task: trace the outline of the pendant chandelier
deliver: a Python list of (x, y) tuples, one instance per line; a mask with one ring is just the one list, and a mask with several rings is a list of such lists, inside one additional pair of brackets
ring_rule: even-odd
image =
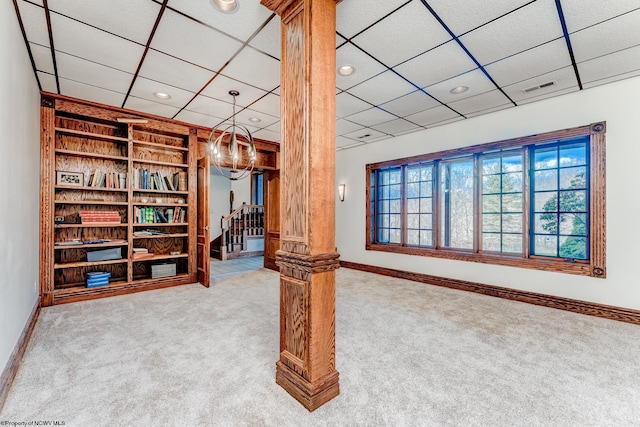
[[(230, 121), (227, 119), (215, 126), (212, 131), (208, 139), (209, 149), (211, 153), (212, 162), (221, 175), (231, 180), (239, 180), (251, 175), (256, 159), (256, 151), (254, 141), (250, 132), (244, 125), (236, 124), (236, 97), (239, 96), (239, 92), (235, 90), (230, 90), (229, 93), (233, 98), (233, 114)], [(246, 147), (246, 154), (242, 155), (242, 146)], [(226, 144), (226, 154), (224, 147)]]

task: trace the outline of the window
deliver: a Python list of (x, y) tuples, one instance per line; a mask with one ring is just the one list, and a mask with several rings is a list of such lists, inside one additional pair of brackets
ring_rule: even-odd
[(251, 203), (254, 205), (263, 205), (263, 198), (264, 174), (260, 172), (261, 173), (256, 173), (252, 174), (251, 179)]
[(588, 126), (402, 159), (368, 165), (367, 204), (367, 249), (456, 259), (601, 277), (605, 277), (605, 197), (604, 155), (605, 143), (604, 122)]

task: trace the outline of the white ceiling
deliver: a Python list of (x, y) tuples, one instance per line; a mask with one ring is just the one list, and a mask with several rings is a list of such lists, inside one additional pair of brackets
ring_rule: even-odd
[[(352, 64), (357, 71), (350, 77), (337, 76), (336, 147), (342, 149), (380, 140), (587, 88), (640, 74), (640, 0), (385, 0), (344, 0), (337, 5), (336, 65)], [(209, 0), (14, 0), (39, 84), (43, 90), (212, 127), (232, 114), (230, 89), (239, 90), (237, 119), (260, 138), (279, 142), (280, 19), (255, 0), (243, 0), (237, 13), (223, 14), (212, 7)], [(529, 92), (522, 90), (548, 82), (555, 85)], [(449, 91), (456, 86), (467, 86), (470, 90), (456, 95)], [(154, 92), (167, 92), (172, 98), (164, 101), (153, 96)]]

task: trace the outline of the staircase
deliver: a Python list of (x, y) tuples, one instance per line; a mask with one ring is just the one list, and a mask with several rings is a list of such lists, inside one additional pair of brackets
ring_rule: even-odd
[(264, 223), (264, 206), (260, 205), (248, 205), (243, 203), (243, 205), (225, 217), (221, 219), (222, 234), (211, 242), (211, 256), (222, 261), (245, 256), (256, 256), (263, 255)]

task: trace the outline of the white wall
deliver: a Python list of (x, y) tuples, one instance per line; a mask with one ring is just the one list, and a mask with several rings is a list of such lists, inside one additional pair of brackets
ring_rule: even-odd
[(219, 174), (216, 169), (212, 167), (210, 174), (210, 192), (209, 196), (210, 212), (210, 241), (221, 235), (221, 217), (229, 214), (229, 192), (232, 190), (231, 181)]
[(232, 189), (234, 192), (234, 209), (241, 207), (242, 203), (251, 204), (251, 177), (249, 176), (241, 180), (232, 181)]
[[(547, 100), (537, 102), (399, 137), (337, 152), (336, 184), (347, 183), (347, 195), (344, 202), (336, 204), (336, 219), (337, 246), (343, 260), (483, 283), (640, 310), (640, 283), (635, 266), (640, 258), (640, 226), (637, 221), (640, 210), (640, 179), (637, 173), (640, 160), (640, 134), (638, 126), (640, 119), (640, 77), (618, 82)], [(607, 122), (607, 203), (607, 279), (602, 279), (517, 268), (365, 250), (365, 165), (369, 163), (495, 141), (584, 125), (603, 120)]]
[(36, 303), (38, 295), (37, 287), (39, 263), (39, 91), (18, 24), (12, 1), (0, 2), (0, 93), (0, 212), (0, 372), (4, 369)]

